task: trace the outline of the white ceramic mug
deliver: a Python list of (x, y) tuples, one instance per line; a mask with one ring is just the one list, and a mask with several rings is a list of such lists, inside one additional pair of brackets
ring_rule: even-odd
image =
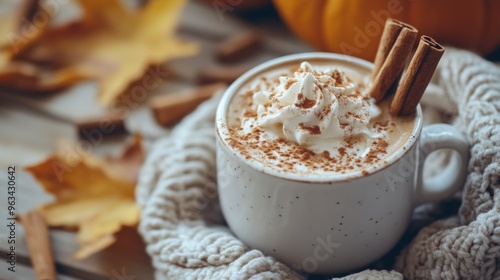
[[(305, 180), (296, 174), (284, 174), (246, 159), (225, 140), (230, 136), (226, 124), (229, 103), (240, 87), (269, 68), (290, 65), (313, 59), (330, 62), (334, 65), (352, 65), (362, 69), (368, 76), (373, 67), (372, 63), (349, 56), (327, 53), (303, 53), (275, 59), (256, 67), (243, 75), (229, 87), (222, 98), (216, 113), (218, 186), (221, 207), (227, 223), (236, 236), (249, 246), (260, 250), (293, 267), (306, 272), (319, 274), (348, 272), (365, 266), (383, 256), (399, 241), (409, 224), (414, 207), (423, 202), (441, 200), (462, 188), (465, 179), (468, 154), (468, 143), (453, 127), (444, 124), (432, 125), (422, 129), (422, 113), (419, 107), (411, 136), (401, 149), (389, 156), (386, 162), (369, 168), (364, 172)], [(448, 147), (458, 152), (443, 173), (425, 182), (422, 177), (423, 162), (430, 152)]]

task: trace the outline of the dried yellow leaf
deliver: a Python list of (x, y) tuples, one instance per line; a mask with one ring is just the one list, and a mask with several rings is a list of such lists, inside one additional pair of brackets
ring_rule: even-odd
[[(139, 209), (135, 202), (134, 195), (136, 180), (136, 175), (144, 159), (144, 153), (142, 149), (140, 137), (136, 137), (134, 143), (126, 149), (120, 158), (111, 158), (101, 159), (86, 154), (76, 159), (60, 154), (56, 154), (36, 165), (27, 168), (45, 190), (55, 196), (55, 202), (40, 206), (39, 210), (49, 226), (65, 227), (78, 229), (77, 238), (81, 249), (73, 256), (79, 259), (84, 258), (108, 246), (114, 242), (114, 234), (119, 231), (122, 226), (133, 226), (137, 224), (139, 217)], [(135, 175), (129, 176), (123, 176), (131, 173)]]
[[(62, 88), (83, 80), (91, 79), (99, 82), (99, 90), (98, 101), (104, 105), (110, 105), (132, 82), (141, 78), (148, 66), (161, 63), (170, 59), (192, 55), (197, 52), (197, 48), (194, 44), (182, 42), (175, 37), (175, 27), (185, 0), (152, 0), (138, 10), (129, 10), (118, 0), (77, 0), (83, 11), (83, 16), (80, 20), (50, 30), (29, 49), (22, 54), (20, 60), (32, 62), (37, 67), (35, 83), (31, 78), (27, 83), (18, 82), (17, 86), (22, 88), (40, 92)], [(10, 69), (10, 76), (17, 72), (17, 81), (24, 77), (32, 78), (32, 76)], [(0, 82), (10, 86), (9, 81), (2, 78), (3, 73), (0, 69)]]
[(11, 59), (11, 58), (20, 53), (40, 37), (46, 30), (53, 15), (49, 9), (38, 0), (25, 0), (18, 4), (16, 11), (0, 18), (0, 68), (5, 67)]

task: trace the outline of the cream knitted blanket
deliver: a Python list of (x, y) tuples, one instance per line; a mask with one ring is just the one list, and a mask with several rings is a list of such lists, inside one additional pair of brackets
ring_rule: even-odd
[[(404, 277), (410, 279), (500, 279), (500, 68), (469, 52), (448, 48), (435, 75), (433, 85), (429, 87), (422, 102), (426, 105), (425, 116), (430, 123), (450, 115), (454, 117), (453, 124), (467, 136), (471, 145), (471, 156), (468, 176), (461, 196), (439, 204), (425, 205), (416, 209), (410, 228), (397, 247), (370, 269), (347, 276), (341, 279), (400, 279)], [(305, 279), (308, 275), (301, 275), (284, 265), (256, 250), (251, 250), (231, 234), (224, 222), (219, 208), (217, 195), (215, 161), (214, 115), (219, 98), (215, 97), (203, 104), (193, 113), (182, 121), (168, 137), (158, 140), (150, 152), (140, 176), (136, 194), (138, 203), (143, 210), (139, 229), (147, 245), (147, 251), (151, 255), (158, 279)], [(438, 166), (445, 162), (448, 155), (444, 152), (434, 154), (433, 164)]]

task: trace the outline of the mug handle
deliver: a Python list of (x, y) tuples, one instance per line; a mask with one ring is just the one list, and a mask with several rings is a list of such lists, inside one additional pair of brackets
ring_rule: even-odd
[[(458, 191), (462, 188), (467, 175), (467, 168), (469, 156), (469, 147), (465, 137), (453, 127), (447, 124), (433, 124), (423, 128), (419, 143), (419, 162), (416, 186), (416, 195), (415, 206), (427, 202), (435, 202), (449, 197)], [(442, 172), (424, 181), (423, 174), (423, 168), (426, 159), (429, 154), (440, 149), (452, 149), (458, 152), (459, 157), (453, 153), (447, 166), (443, 168)]]

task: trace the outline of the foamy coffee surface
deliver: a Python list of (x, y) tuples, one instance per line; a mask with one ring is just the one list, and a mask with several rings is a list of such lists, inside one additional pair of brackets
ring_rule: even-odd
[(264, 73), (240, 89), (233, 98), (230, 104), (228, 114), (228, 128), (231, 136), (226, 141), (249, 160), (254, 160), (279, 171), (306, 175), (345, 174), (363, 170), (368, 167), (379, 164), (389, 155), (402, 146), (412, 132), (414, 117), (391, 117), (388, 113), (388, 100), (377, 105), (372, 98), (364, 95), (365, 87), (362, 74), (352, 78), (334, 65), (313, 65), (304, 61), (297, 68), (274, 70)]

